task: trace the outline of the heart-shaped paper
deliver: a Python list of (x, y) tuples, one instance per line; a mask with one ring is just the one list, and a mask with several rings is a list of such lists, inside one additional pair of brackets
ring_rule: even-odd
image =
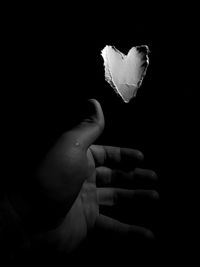
[(100, 52), (104, 60), (105, 72), (105, 78), (107, 82), (111, 85), (127, 104), (133, 97), (135, 97), (138, 89), (141, 85), (144, 77), (146, 73), (147, 68), (149, 64), (149, 56), (148, 58), (149, 48), (145, 44), (141, 46), (137, 46), (130, 49), (127, 55), (125, 55), (118, 50), (113, 46), (107, 46)]

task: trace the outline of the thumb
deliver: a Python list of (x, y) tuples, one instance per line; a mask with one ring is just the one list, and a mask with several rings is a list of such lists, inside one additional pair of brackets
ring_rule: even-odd
[(105, 124), (103, 112), (100, 104), (97, 100), (93, 99), (89, 99), (88, 102), (89, 113), (85, 119), (78, 125), (69, 132), (68, 133), (73, 140), (73, 144), (74, 142), (77, 146), (81, 145), (84, 149), (88, 149), (89, 146), (99, 137), (102, 132), (104, 128), (104, 124)]

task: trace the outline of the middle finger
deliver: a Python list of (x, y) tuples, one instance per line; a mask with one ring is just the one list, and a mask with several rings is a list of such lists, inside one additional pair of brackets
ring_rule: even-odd
[(128, 202), (128, 203), (136, 200), (142, 198), (154, 199), (158, 199), (159, 198), (159, 194), (154, 190), (132, 190), (113, 188), (98, 188), (97, 191), (97, 197), (99, 205), (110, 206), (114, 206), (122, 203), (123, 202)]
[(129, 172), (125, 172), (120, 170), (113, 170), (109, 168), (105, 167), (99, 167), (97, 168), (96, 169), (96, 183), (98, 187), (116, 187), (127, 188), (140, 186), (150, 185), (157, 180), (157, 176), (155, 172), (151, 170), (145, 169), (137, 168), (133, 171)]

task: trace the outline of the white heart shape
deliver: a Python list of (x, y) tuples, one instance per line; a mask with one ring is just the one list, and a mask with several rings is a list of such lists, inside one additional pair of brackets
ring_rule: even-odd
[(100, 52), (104, 60), (105, 72), (105, 78), (107, 82), (111, 85), (127, 104), (133, 97), (135, 97), (138, 89), (141, 85), (144, 77), (146, 73), (147, 68), (149, 64), (149, 56), (148, 58), (149, 48), (145, 44), (141, 46), (137, 46), (130, 49), (127, 55), (125, 55), (118, 50), (113, 46), (107, 46)]

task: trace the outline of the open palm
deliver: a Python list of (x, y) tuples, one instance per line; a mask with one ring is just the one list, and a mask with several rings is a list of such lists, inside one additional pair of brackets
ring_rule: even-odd
[[(139, 195), (143, 195), (152, 198), (157, 197), (157, 193), (152, 190), (133, 190), (127, 189), (134, 179), (141, 178), (155, 179), (156, 175), (153, 171), (140, 169), (134, 167), (144, 158), (140, 151), (132, 149), (107, 146), (92, 145), (103, 130), (104, 126), (104, 119), (100, 104), (95, 100), (91, 100), (95, 110), (94, 114), (75, 128), (63, 135), (49, 154), (40, 171), (39, 179), (49, 198), (54, 201), (59, 210), (63, 208), (65, 215), (59, 225), (52, 230), (48, 231), (45, 235), (49, 242), (55, 243), (58, 250), (66, 252), (70, 252), (77, 248), (80, 244), (87, 236), (89, 231), (96, 227), (114, 232), (116, 234), (133, 233), (148, 237), (153, 237), (151, 231), (139, 226), (129, 225), (99, 213), (99, 205), (114, 206), (121, 200), (128, 199), (133, 199)], [(121, 167), (130, 171), (128, 172), (120, 171)]]

